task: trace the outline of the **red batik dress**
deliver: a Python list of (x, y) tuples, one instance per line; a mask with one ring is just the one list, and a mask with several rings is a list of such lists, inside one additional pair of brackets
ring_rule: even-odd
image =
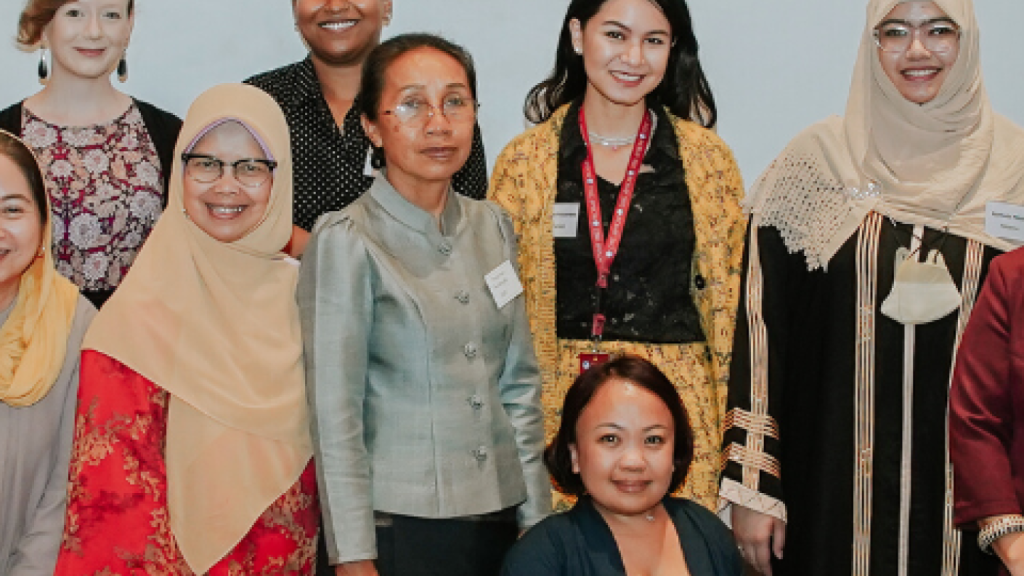
[[(164, 453), (169, 393), (116, 360), (98, 352), (89, 350), (82, 353), (79, 395), (64, 538), (55, 574), (67, 576), (145, 576), (194, 576), (179, 551), (169, 524)], [(314, 466), (312, 459), (297, 482), (265, 511), (238, 545), (207, 572), (211, 576), (300, 575), (313, 574), (319, 513)]]

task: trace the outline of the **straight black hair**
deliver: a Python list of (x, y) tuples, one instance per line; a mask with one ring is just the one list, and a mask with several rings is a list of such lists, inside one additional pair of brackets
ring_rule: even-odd
[[(668, 108), (675, 116), (696, 122), (706, 127), (713, 127), (717, 121), (717, 108), (709, 85), (698, 58), (698, 44), (693, 29), (690, 13), (684, 0), (647, 0), (659, 7), (670, 23), (672, 34), (672, 45), (665, 75), (659, 86), (648, 95), (648, 105), (660, 105)], [(530, 90), (523, 109), (527, 119), (534, 123), (544, 122), (560, 107), (583, 96), (588, 85), (582, 57), (574, 52), (569, 24), (575, 18), (584, 28), (608, 0), (572, 0), (567, 10), (557, 48), (554, 69), (549, 77)]]

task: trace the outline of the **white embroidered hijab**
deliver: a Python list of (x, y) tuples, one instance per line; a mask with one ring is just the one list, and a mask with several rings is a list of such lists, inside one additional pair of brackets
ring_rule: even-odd
[(983, 84), (979, 54), (979, 32), (971, 0), (933, 0), (961, 29), (960, 52), (938, 95), (923, 106), (906, 100), (887, 77), (880, 63), (872, 29), (901, 1), (895, 0), (870, 0), (845, 118), (832, 117), (812, 126), (797, 136), (754, 184), (745, 204), (759, 225), (778, 227), (790, 251), (804, 251), (810, 269), (824, 267), (870, 211), (877, 211), (902, 222), (934, 227), (1008, 251), (1017, 245), (985, 233), (986, 203), (993, 201), (1024, 205), (1024, 131), (993, 111)]

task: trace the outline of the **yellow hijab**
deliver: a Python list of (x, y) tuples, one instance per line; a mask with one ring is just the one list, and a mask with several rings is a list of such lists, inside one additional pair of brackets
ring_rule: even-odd
[[(64, 364), (68, 337), (75, 313), (79, 293), (77, 287), (57, 272), (52, 259), (51, 250), (43, 249), (41, 256), (37, 257), (22, 275), (14, 308), (0, 330), (0, 401), (15, 407), (31, 406), (46, 396), (56, 381)], [(41, 246), (48, 247), (52, 242), (51, 226), (44, 226)], [(22, 141), (10, 133), (0, 130), (0, 138), (9, 138), (32, 152)], [(49, 214), (49, 202), (37, 208)]]
[[(287, 123), (275, 102), (263, 92), (247, 85), (219, 85), (200, 95), (189, 110), (176, 146), (167, 207), (123, 283), (96, 317), (82, 347), (99, 351), (122, 363), (171, 393), (165, 451), (170, 525), (184, 559), (195, 573), (204, 574), (238, 544), (265, 510), (296, 482), (312, 456), (304, 382), (300, 328), (294, 295), (298, 267), (282, 253), (292, 231), (292, 166)], [(227, 120), (235, 120), (247, 127), (271, 158), (278, 161), (267, 211), (260, 223), (244, 237), (232, 243), (221, 243), (203, 232), (183, 212), (183, 154), (212, 127)]]

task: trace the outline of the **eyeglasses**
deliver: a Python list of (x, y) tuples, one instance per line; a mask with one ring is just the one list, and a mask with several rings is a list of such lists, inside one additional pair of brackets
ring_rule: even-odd
[(251, 187), (258, 187), (265, 183), (270, 177), (273, 171), (277, 166), (277, 162), (265, 159), (242, 159), (229, 163), (209, 155), (185, 153), (181, 155), (185, 166), (185, 173), (194, 180), (201, 183), (212, 183), (218, 180), (223, 176), (225, 166), (230, 166), (235, 179), (244, 186)]
[[(422, 127), (437, 113), (438, 107), (420, 98), (411, 98), (400, 103), (391, 110), (385, 110), (383, 114), (393, 116), (403, 124), (415, 127)], [(479, 106), (473, 99), (461, 96), (453, 95), (445, 98), (440, 108), (441, 114), (451, 123), (469, 122), (474, 120)]]
[(930, 52), (941, 53), (956, 51), (958, 47), (960, 35), (960, 29), (953, 21), (946, 19), (937, 19), (916, 24), (907, 21), (895, 20), (884, 22), (874, 29), (874, 39), (883, 52), (906, 52), (912, 45), (916, 33), (923, 47)]

